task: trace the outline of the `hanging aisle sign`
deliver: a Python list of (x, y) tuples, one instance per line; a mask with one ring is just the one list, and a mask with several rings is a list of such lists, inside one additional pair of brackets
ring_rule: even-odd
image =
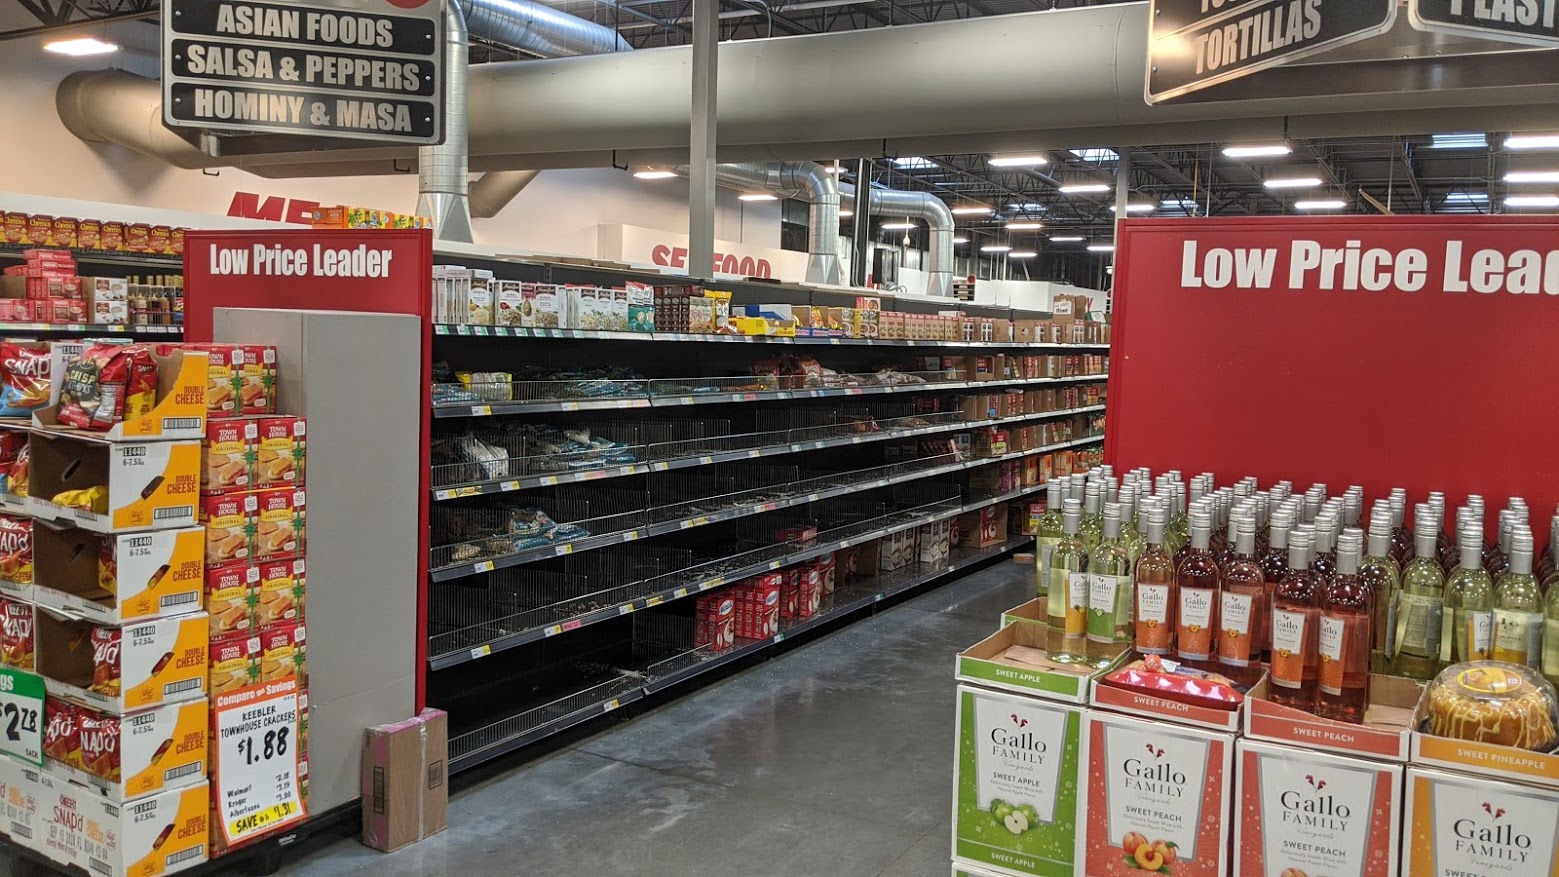
[(444, 86), (443, 64), (445, 0), (162, 0), (164, 122), (170, 127), (243, 135), (268, 134), (323, 136), (409, 145), (442, 143)]
[(1473, 36), (1545, 47), (1559, 46), (1559, 0), (1410, 0), (1409, 15), (1412, 26), (1420, 30)]
[(1147, 102), (1154, 104), (1381, 34), (1389, 30), (1395, 21), (1397, 0), (1153, 0), (1146, 91)]

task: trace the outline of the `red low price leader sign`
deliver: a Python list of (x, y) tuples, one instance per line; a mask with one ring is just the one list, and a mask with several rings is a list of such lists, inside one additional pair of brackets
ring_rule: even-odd
[(1111, 387), (1108, 403), (1107, 457), (1115, 466), (1214, 472), (1223, 483), (1253, 473), (1265, 483), (1287, 478), (1297, 484), (1362, 485), (1373, 496), (1402, 485), (1415, 499), (1442, 489), (1455, 504), (1468, 493), (1483, 493), (1497, 507), (1510, 495), (1524, 496), (1535, 510), (1534, 529), (1542, 531), (1559, 495), (1559, 363), (1551, 354), (1559, 318), (1559, 218), (1354, 217), (1134, 221), (1123, 222), (1117, 252)]

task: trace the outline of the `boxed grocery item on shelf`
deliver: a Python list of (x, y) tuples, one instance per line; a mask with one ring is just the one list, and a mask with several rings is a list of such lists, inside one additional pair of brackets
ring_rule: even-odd
[(306, 538), (306, 492), (303, 488), (279, 487), (257, 491), (255, 528), (251, 556), (257, 559), (277, 558), (294, 556), (304, 551)]
[(49, 693), (106, 712), (119, 714), (154, 706), (204, 698), (206, 692), (209, 621), (204, 612), (140, 622), (120, 628), (65, 618), (48, 609), (39, 609), (36, 620), (37, 672), (44, 677)]
[(1399, 830), (1403, 808), (1403, 765), (1346, 757), (1251, 740), (1239, 740), (1236, 747), (1237, 778), (1235, 834), (1236, 872), (1241, 875), (1303, 874), (1356, 874), (1362, 877), (1393, 877), (1398, 874)]
[(257, 592), (255, 598), (254, 619), (256, 627), (301, 620), (304, 616), (306, 584), (306, 560), (301, 557), (284, 557), (258, 560), (255, 564), (258, 575)]
[(41, 832), (47, 839), (42, 851), (52, 859), (104, 877), (136, 877), (177, 873), (207, 861), (210, 792), (207, 782), (150, 795), (128, 804), (117, 803), (81, 786), (44, 775), (39, 784)]
[(1223, 877), (1231, 872), (1230, 842), (1233, 795), (1234, 735), (1094, 710), (1086, 712), (1084, 738), (1086, 831), (1079, 833), (1080, 857), (1087, 874), (1121, 874), (1123, 856), (1131, 859), (1135, 871), (1160, 872), (1167, 866), (1176, 877)]
[(139, 345), (110, 342), (91, 342), (57, 374), (63, 377), (57, 403), (34, 411), (34, 424), (57, 431), (86, 432), (116, 440), (147, 440), (192, 439), (198, 441), (203, 437), (208, 404), (207, 375), (210, 359), (205, 351), (176, 349), (163, 344), (157, 350)]
[(205, 531), (205, 560), (208, 565), (215, 566), (235, 561), (251, 560), (254, 556), (254, 534), (258, 526), (258, 498), (254, 492), (218, 494), (200, 497), (199, 519)]
[(113, 802), (123, 802), (170, 789), (205, 783), (208, 769), (209, 704), (203, 699), (178, 703), (121, 716), (102, 713), (52, 697), (45, 703), (45, 774), (85, 786)]
[(255, 608), (259, 600), (260, 567), (252, 562), (241, 560), (208, 567), (205, 574), (205, 608), (211, 623), (211, 638), (215, 640), (236, 633), (246, 635), (255, 628)]
[(98, 432), (35, 430), (29, 440), (29, 487), (28, 512), (42, 519), (66, 521), (75, 526), (99, 532), (119, 532), (144, 529), (170, 529), (194, 525), (199, 486), (200, 446), (198, 441), (162, 441), (140, 442), (116, 441)]
[(203, 494), (250, 490), (257, 485), (258, 422), (253, 420), (225, 419), (212, 419), (206, 423), (206, 434), (201, 443), (200, 489)]
[(260, 642), (260, 682), (273, 682), (290, 676), (296, 678), (300, 684), (306, 686), (308, 681), (306, 635), (305, 625), (297, 622), (278, 622), (261, 628), (258, 634)]
[(34, 765), (29, 765), (0, 754), (0, 818), (4, 818), (3, 833), (15, 846), (42, 853), (43, 839), (39, 835), (41, 825), (39, 777), (40, 770)]
[(102, 534), (77, 528), (40, 525), (34, 531), (36, 581), (34, 600), (41, 606), (98, 623), (118, 624), (185, 613), (202, 608), (205, 531), (200, 527), (121, 534)]
[(209, 640), (208, 653), (210, 692), (212, 697), (229, 693), (253, 684), (260, 677), (261, 640), (254, 631), (239, 631)]
[(1080, 804), (1080, 786), (1086, 779), (1080, 756), (1083, 709), (1061, 703), (958, 685), (957, 753), (954, 784), (953, 846), (954, 860), (996, 867), (1006, 874), (1070, 877), (1078, 872), (1076, 836), (1085, 816)]

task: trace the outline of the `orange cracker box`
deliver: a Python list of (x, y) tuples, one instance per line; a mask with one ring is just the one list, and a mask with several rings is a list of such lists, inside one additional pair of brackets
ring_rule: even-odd
[[(244, 366), (244, 349), (241, 345), (223, 344), (189, 344), (183, 348), (207, 351), (209, 358), (205, 396), (208, 419), (236, 417), (241, 413), (239, 401), (241, 373)], [(166, 345), (166, 349), (172, 349), (172, 345)]]
[(260, 660), (260, 680), (269, 682), (295, 675), (301, 684), (306, 684), (306, 641), (304, 624), (284, 623), (271, 626), (260, 631), (259, 637), (261, 645)]
[(258, 636), (238, 634), (211, 641), (209, 646), (210, 692), (213, 697), (251, 685), (259, 679), (260, 669), (261, 641)]
[(271, 558), (292, 556), (305, 551), (305, 514), (306, 498), (304, 489), (277, 488), (256, 492), (257, 509), (257, 522), (254, 534), (254, 558)]
[(210, 623), (203, 612), (118, 626), (97, 625), (60, 616), (45, 607), (37, 611), (37, 672), (44, 677), (48, 692), (76, 703), (116, 715), (170, 703), (205, 699)]
[(303, 616), (306, 581), (306, 562), (302, 557), (264, 560), (257, 563), (258, 573), (257, 595), (254, 613), (256, 627), (301, 620)]
[(276, 388), (277, 351), (274, 346), (260, 345), (246, 345), (241, 348), (243, 358), (238, 385), (238, 401), (239, 413), (247, 415), (270, 414), (276, 411)]
[(200, 448), (202, 456), (200, 486), (202, 492), (207, 494), (248, 491), (257, 486), (256, 465), (258, 446), (259, 424), (252, 420), (213, 419), (207, 421), (205, 437)]
[(213, 566), (236, 561), (244, 561), (253, 557), (254, 534), (258, 523), (258, 501), (255, 493), (231, 493), (200, 497), (200, 519), (206, 530), (206, 563)]
[(211, 621), (211, 636), (213, 640), (233, 634), (247, 634), (255, 628), (255, 607), (258, 600), (260, 580), (260, 567), (249, 562), (239, 561), (209, 568), (206, 572), (206, 609)]
[(260, 488), (280, 486), (302, 485), (304, 481), (306, 446), (306, 423), (304, 417), (274, 416), (257, 419), (258, 435), (254, 485)]

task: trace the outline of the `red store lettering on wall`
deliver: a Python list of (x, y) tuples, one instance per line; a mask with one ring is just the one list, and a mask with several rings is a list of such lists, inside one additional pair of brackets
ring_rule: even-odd
[(317, 201), (290, 199), (274, 196), (261, 196), (260, 194), (240, 191), (235, 193), (226, 215), (233, 217), (312, 225), (314, 212), (321, 204)]
[[(713, 272), (746, 277), (756, 277), (766, 279), (772, 278), (772, 265), (765, 259), (718, 253), (714, 253)], [(654, 265), (683, 269), (687, 267), (688, 248), (661, 244), (652, 248), (651, 257)]]

